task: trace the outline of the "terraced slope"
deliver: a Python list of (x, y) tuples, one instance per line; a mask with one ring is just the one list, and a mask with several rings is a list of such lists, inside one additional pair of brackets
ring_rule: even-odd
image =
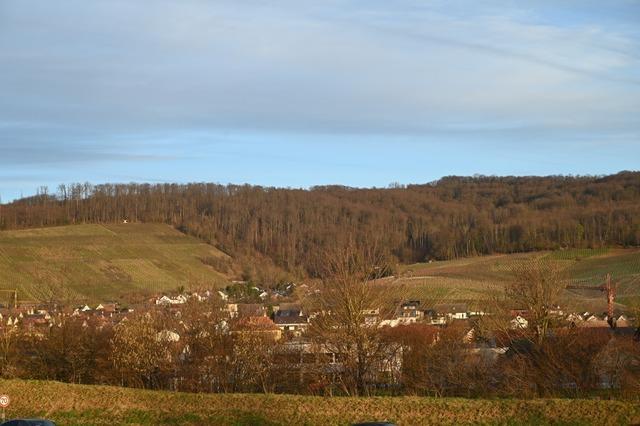
[[(79, 225), (0, 232), (0, 289), (17, 289), (19, 300), (84, 300), (91, 301), (124, 300), (164, 291), (174, 291), (183, 285), (186, 289), (220, 286), (226, 282), (226, 277), (202, 261), (227, 256), (215, 248), (163, 224), (121, 224), (117, 225)], [(5, 302), (8, 293), (0, 293), (0, 297)]]

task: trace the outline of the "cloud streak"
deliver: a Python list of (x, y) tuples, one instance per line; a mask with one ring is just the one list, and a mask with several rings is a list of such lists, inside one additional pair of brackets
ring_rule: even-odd
[[(470, 1), (439, 2), (403, 1), (277, 1), (153, 1), (5, 0), (0, 5), (0, 167), (12, 171), (43, 171), (49, 180), (116, 179), (120, 176), (141, 176), (228, 181), (234, 178), (260, 183), (262, 178), (287, 186), (309, 181), (290, 159), (310, 165), (319, 145), (331, 147), (342, 160), (317, 171), (319, 181), (378, 182), (371, 169), (383, 169), (389, 153), (360, 162), (358, 155), (375, 141), (403, 150), (430, 152), (438, 141), (464, 145), (502, 143), (514, 150), (541, 150), (549, 143), (578, 143), (587, 148), (594, 140), (626, 147), (640, 135), (640, 35), (634, 24), (640, 8), (624, 1), (604, 6), (596, 2), (557, 5), (550, 1), (489, 4), (479, 12)], [(219, 157), (255, 173), (208, 167)], [(410, 180), (421, 181), (439, 177), (415, 173)], [(461, 160), (452, 154), (446, 161), (454, 168)], [(499, 167), (486, 158), (480, 168)], [(612, 168), (628, 164), (623, 161), (611, 160)], [(264, 168), (260, 161), (267, 161), (273, 168)], [(261, 151), (259, 157), (245, 150)]]

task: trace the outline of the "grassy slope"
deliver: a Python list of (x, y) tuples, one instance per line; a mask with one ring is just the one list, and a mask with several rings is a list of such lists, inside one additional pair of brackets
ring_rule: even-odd
[[(598, 250), (569, 250), (545, 253), (498, 255), (427, 264), (417, 264), (404, 266), (401, 270), (401, 278), (393, 284), (403, 287), (403, 292), (411, 297), (423, 300), (474, 301), (486, 300), (491, 294), (500, 290), (508, 281), (511, 264), (529, 256), (546, 256), (564, 263), (568, 269), (571, 280), (577, 283), (588, 285), (596, 285), (601, 284), (606, 273), (611, 273), (615, 283), (619, 283), (618, 298), (619, 308), (625, 308), (624, 304), (640, 299), (640, 249), (600, 249)], [(604, 295), (598, 291), (580, 290), (566, 291), (565, 297), (567, 301), (597, 312), (606, 311), (606, 303)]]
[(102, 386), (73, 385), (51, 382), (0, 380), (0, 393), (7, 393), (13, 401), (7, 416), (14, 417), (47, 417), (63, 425), (93, 425), (128, 424), (144, 425), (163, 424), (183, 425), (222, 424), (323, 425), (387, 419), (400, 425), (435, 424), (574, 424), (622, 425), (640, 422), (640, 405), (627, 401), (569, 400), (554, 399), (538, 400), (471, 400), (455, 398), (438, 399), (413, 397), (331, 398), (286, 395), (206, 394), (194, 394), (148, 391)]
[[(181, 233), (166, 225), (158, 224), (122, 224), (118, 225), (82, 225), (0, 232), (0, 289), (18, 288), (18, 298), (28, 300), (48, 300), (52, 295), (62, 299), (101, 301), (113, 299), (125, 299), (133, 294), (142, 295), (168, 290), (175, 291), (179, 286), (194, 287), (219, 285), (224, 281), (224, 277), (200, 261), (200, 257), (225, 256), (213, 247)], [(6, 301), (7, 295), (2, 294), (1, 299)]]

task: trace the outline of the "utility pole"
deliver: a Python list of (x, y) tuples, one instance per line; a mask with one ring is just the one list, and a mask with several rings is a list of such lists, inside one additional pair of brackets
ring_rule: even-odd
[(607, 273), (605, 283), (603, 287), (603, 291), (606, 291), (607, 296), (608, 316), (608, 322), (611, 328), (616, 328), (616, 321), (614, 317), (614, 302), (617, 288), (611, 284), (611, 275)]
[(609, 325), (612, 329), (616, 328), (616, 321), (614, 317), (614, 306), (617, 289), (617, 285), (612, 285), (611, 278), (611, 274), (607, 274), (605, 277), (605, 283), (601, 285), (596, 287), (592, 286), (578, 285), (569, 285), (565, 288), (570, 289), (597, 290), (602, 292), (606, 292), (607, 304), (607, 321)]

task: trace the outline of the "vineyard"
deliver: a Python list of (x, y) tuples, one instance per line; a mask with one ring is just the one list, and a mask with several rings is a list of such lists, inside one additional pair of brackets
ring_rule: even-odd
[[(510, 274), (513, 264), (529, 257), (538, 256), (546, 257), (559, 262), (566, 267), (568, 283), (577, 283), (592, 286), (601, 285), (606, 274), (611, 273), (615, 283), (619, 284), (618, 297), (618, 308), (624, 310), (640, 302), (640, 249), (581, 249), (549, 252), (538, 252), (522, 254), (496, 255), (448, 261), (406, 265), (400, 268), (400, 278), (392, 282), (406, 297), (421, 300), (468, 302), (481, 307), (498, 294), (510, 278)], [(605, 298), (599, 292), (567, 290), (564, 296), (565, 303), (580, 309), (602, 312), (607, 309)]]
[[(181, 233), (166, 225), (146, 224), (121, 224), (116, 225), (81, 225), (0, 232), (0, 289), (17, 289), (19, 300), (83, 300), (90, 301), (123, 300), (165, 291), (176, 291), (180, 286), (186, 289), (221, 286), (227, 279), (202, 260), (226, 256), (213, 247)], [(9, 295), (1, 292), (0, 297), (6, 299)]]

